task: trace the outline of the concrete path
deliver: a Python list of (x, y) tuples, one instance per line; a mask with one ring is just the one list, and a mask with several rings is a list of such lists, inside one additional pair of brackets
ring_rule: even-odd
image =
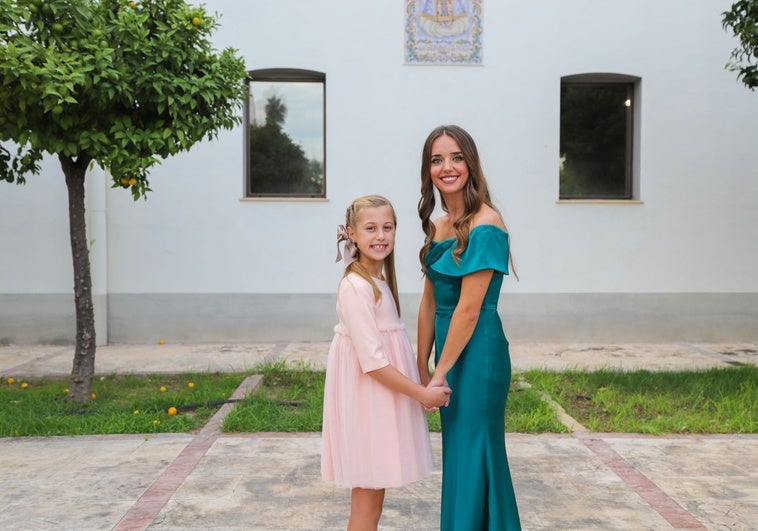
[[(319, 476), (320, 434), (220, 434), (218, 426), (232, 405), (226, 405), (196, 434), (130, 435), (0, 439), (0, 530), (53, 529), (87, 530), (198, 529), (295, 530), (344, 529), (349, 504), (349, 492), (322, 482)], [(758, 530), (758, 435), (654, 436), (577, 432), (569, 435), (508, 433), (506, 440), (523, 525), (526, 530), (658, 530), (677, 529)], [(511, 345), (514, 371), (538, 367), (561, 369), (608, 367), (657, 370), (757, 364), (758, 344), (645, 344), (629, 345), (523, 344)], [(97, 348), (98, 374), (203, 371), (237, 371), (270, 359), (323, 367), (327, 343), (289, 343), (285, 344), (151, 345), (116, 345)], [(381, 530), (438, 529), (440, 471), (412, 486), (387, 491)], [(0, 346), (0, 376), (20, 378), (68, 374), (73, 356), (73, 347), (37, 346)], [(440, 441), (438, 434), (431, 434), (436, 461), (439, 465)]]

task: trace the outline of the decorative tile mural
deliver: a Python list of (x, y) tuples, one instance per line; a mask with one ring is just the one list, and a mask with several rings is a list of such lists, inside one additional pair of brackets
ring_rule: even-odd
[(482, 0), (406, 0), (405, 59), (407, 64), (467, 65), (482, 63)]

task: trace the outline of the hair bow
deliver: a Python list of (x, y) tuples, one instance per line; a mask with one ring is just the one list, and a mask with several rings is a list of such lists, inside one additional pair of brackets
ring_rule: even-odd
[[(358, 249), (354, 242), (350, 240), (347, 230), (344, 225), (339, 225), (337, 231), (337, 253), (336, 262), (342, 260), (345, 268), (358, 259)], [(344, 259), (342, 253), (340, 250), (340, 243), (344, 241), (345, 242), (344, 247)]]

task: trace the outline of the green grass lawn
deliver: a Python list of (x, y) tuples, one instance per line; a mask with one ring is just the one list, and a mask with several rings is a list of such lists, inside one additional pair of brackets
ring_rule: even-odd
[(566, 410), (568, 414), (592, 431), (659, 434), (670, 433), (758, 433), (758, 366), (749, 366), (715, 369), (693, 372), (653, 372), (644, 370), (623, 372), (613, 370), (553, 372), (533, 370), (523, 374), (524, 378), (536, 388), (545, 391)]
[[(318, 432), (321, 428), (324, 373), (304, 367), (288, 368), (282, 363), (258, 366), (246, 373), (230, 374), (197, 373), (180, 375), (112, 376), (97, 378), (93, 383), (95, 399), (86, 404), (77, 404), (66, 400), (67, 381), (49, 379), (8, 382), (8, 374), (0, 381), (0, 437), (128, 433), (189, 432), (201, 428), (249, 374), (260, 373), (265, 376), (258, 392), (237, 403), (223, 424), (223, 430), (229, 432), (279, 431), (286, 432)], [(567, 432), (550, 405), (540, 398), (540, 391), (546, 392), (574, 418), (592, 431), (660, 434), (667, 433), (758, 433), (758, 367), (747, 366), (694, 372), (625, 372), (612, 370), (555, 372), (535, 370), (519, 373), (517, 377), (530, 383), (532, 388), (523, 388), (514, 381), (509, 397), (506, 418), (507, 431), (524, 433)], [(430, 430), (440, 431), (439, 413), (428, 415)], [(168, 415), (169, 407), (177, 408), (177, 415)]]
[[(0, 437), (130, 433), (189, 432), (202, 427), (245, 378), (246, 374), (223, 374), (198, 373), (194, 374), (139, 376), (109, 376), (95, 378), (92, 388), (95, 398), (83, 405), (67, 400), (68, 381), (60, 379), (23, 380), (8, 384), (8, 377), (4, 377), (0, 386)], [(177, 415), (168, 415), (169, 407), (177, 407)]]
[[(262, 387), (258, 393), (249, 396), (245, 401), (238, 403), (233, 411), (227, 416), (223, 426), (224, 431), (236, 432), (278, 431), (287, 432), (316, 432), (321, 430), (322, 422), (322, 408), (324, 388), (324, 373), (310, 370), (290, 370), (281, 365), (271, 365), (263, 369), (264, 378)], [(566, 432), (566, 428), (559, 422), (549, 405), (542, 400), (537, 392), (529, 389), (519, 389), (513, 386), (509, 396), (506, 420), (508, 431), (533, 433), (546, 432)], [(439, 412), (427, 415), (430, 431), (440, 431)]]

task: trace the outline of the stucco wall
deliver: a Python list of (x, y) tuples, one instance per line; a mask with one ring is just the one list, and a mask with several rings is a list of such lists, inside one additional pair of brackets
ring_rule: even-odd
[[(484, 2), (484, 65), (463, 67), (403, 65), (403, 3), (289, 0), (258, 1), (209, 4), (223, 15), (216, 37), (219, 48), (232, 45), (245, 57), (248, 68), (302, 68), (326, 72), (327, 200), (304, 201), (242, 201), (244, 177), (242, 127), (153, 169), (149, 200), (134, 202), (125, 190), (107, 188), (103, 171), (89, 175), (88, 198), (95, 290), (99, 303), (99, 341), (153, 341), (161, 319), (178, 340), (222, 340), (232, 336), (253, 339), (287, 330), (293, 340), (328, 337), (333, 319), (333, 294), (341, 272), (334, 262), (334, 232), (352, 198), (369, 193), (383, 193), (394, 202), (399, 218), (397, 250), (400, 289), (407, 297), (409, 329), (413, 327), (413, 301), (423, 286), (416, 255), (423, 238), (415, 211), (421, 146), (428, 131), (442, 123), (459, 123), (475, 136), (492, 191), (510, 229), (520, 281), (506, 280), (501, 310), (518, 338), (655, 340), (662, 337), (720, 339), (728, 329), (734, 339), (758, 339), (758, 178), (758, 95), (744, 88), (724, 66), (735, 43), (719, 22), (730, 1), (644, 0), (633, 3), (603, 0), (526, 2)], [(582, 204), (557, 202), (560, 76), (591, 72), (639, 75), (639, 202)], [(0, 313), (0, 337), (7, 341), (44, 341), (50, 334), (20, 333), (18, 315), (40, 316), (39, 326), (65, 329), (71, 318), (59, 301), (73, 289), (64, 184), (55, 158), (24, 187), (0, 184)], [(721, 327), (705, 327), (709, 317)]]

